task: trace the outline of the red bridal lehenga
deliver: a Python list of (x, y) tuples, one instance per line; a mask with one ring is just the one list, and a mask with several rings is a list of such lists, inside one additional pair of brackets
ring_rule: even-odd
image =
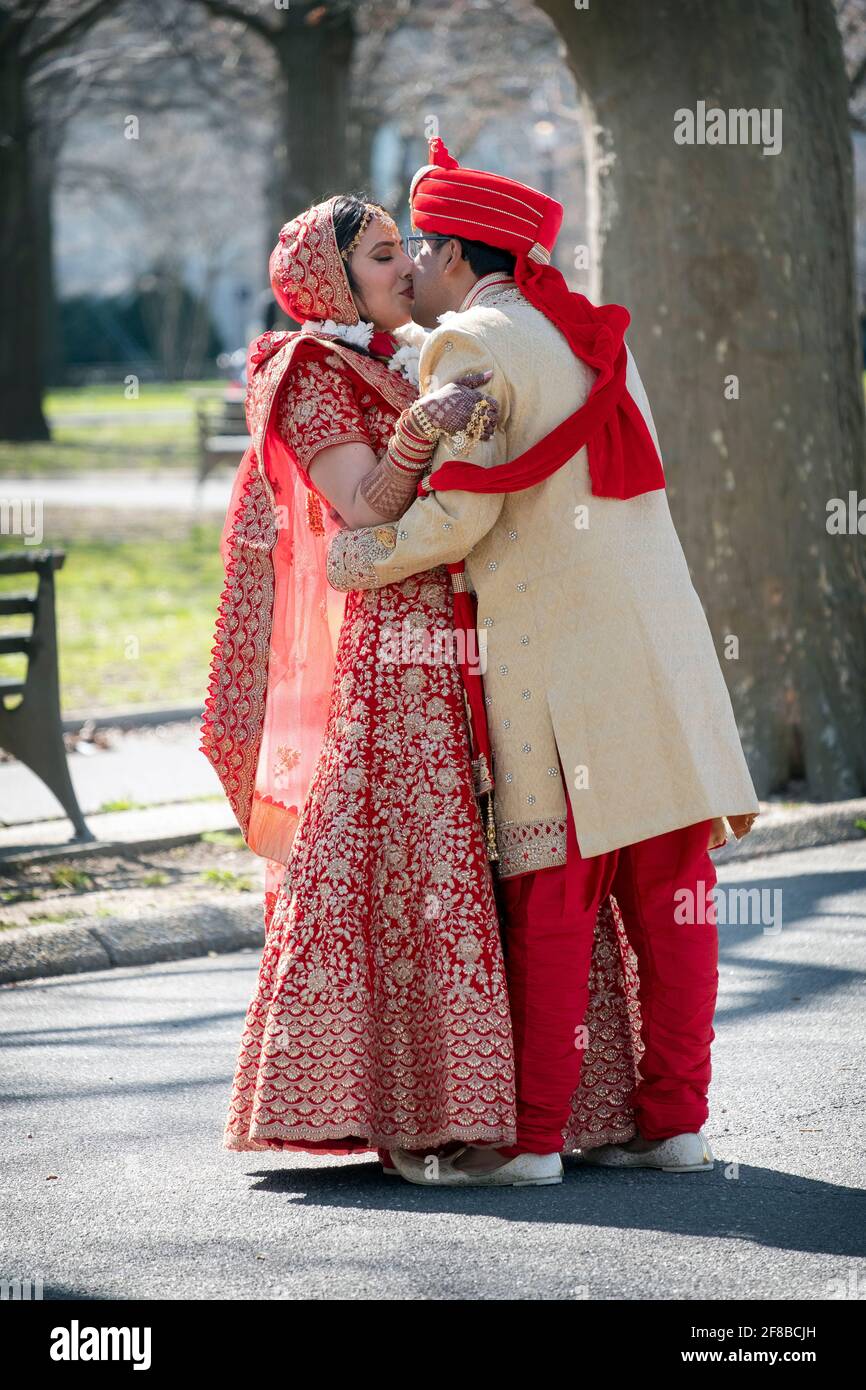
[[(330, 535), (305, 470), (319, 448), (361, 439), (382, 455), (399, 412), (415, 398), (415, 389), (382, 361), (307, 331), (265, 334), (250, 350), (247, 409), (253, 443), (238, 472), (224, 532), (226, 570), (203, 725), (202, 749), (217, 768), (249, 845), (268, 858), (264, 952), (243, 1030), (222, 1144), (232, 1150), (296, 1149), (333, 1154), (438, 1146), (451, 1140), (510, 1145), (515, 1139), (514, 1063), (505, 967), (485, 832), (477, 796), (460, 668), (450, 661), (401, 659), (394, 635), (416, 630), (434, 637), (453, 626), (451, 578), (443, 566), (380, 589), (335, 594), (306, 609), (294, 590), (310, 579), (310, 535), (323, 555)], [(587, 1049), (565, 1136), (564, 1152), (630, 1138), (636, 1131), (631, 1104), (641, 1050), (636, 961), (613, 898), (599, 912), (591, 973)], [(303, 736), (303, 681), (314, 645), (304, 625), (329, 622), (328, 602), (343, 607), (315, 736)], [(288, 627), (305, 652), (303, 661), (279, 649)], [(272, 524), (279, 506), (286, 505), (290, 524)], [(290, 687), (302, 696), (295, 706), (283, 698)], [(313, 504), (301, 518), (298, 496)], [(290, 805), (293, 784), (306, 792)]]

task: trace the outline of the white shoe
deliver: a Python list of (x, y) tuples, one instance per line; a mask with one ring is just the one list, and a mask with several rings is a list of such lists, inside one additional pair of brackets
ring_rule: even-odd
[(714, 1157), (703, 1132), (686, 1133), (661, 1140), (651, 1149), (645, 1152), (636, 1152), (621, 1144), (607, 1144), (579, 1155), (580, 1161), (599, 1166), (626, 1168), (653, 1168), (668, 1172), (712, 1172), (714, 1168)]
[[(407, 1158), (411, 1159), (414, 1155), (403, 1150), (392, 1150), (384, 1149), (379, 1152), (378, 1157), (383, 1175), (396, 1177), (401, 1175), (398, 1169), (394, 1164), (394, 1156), (395, 1152), (405, 1152)], [(460, 1150), (462, 1152), (467, 1146), (463, 1145)], [(383, 1153), (387, 1156), (383, 1158), (381, 1155)]]
[(529, 1153), (520, 1154), (493, 1171), (470, 1173), (455, 1167), (453, 1162), (469, 1145), (427, 1167), (425, 1159), (398, 1150), (392, 1151), (392, 1159), (400, 1175), (408, 1181), (417, 1185), (432, 1187), (459, 1187), (551, 1185), (562, 1183), (563, 1168), (560, 1153), (542, 1154)]

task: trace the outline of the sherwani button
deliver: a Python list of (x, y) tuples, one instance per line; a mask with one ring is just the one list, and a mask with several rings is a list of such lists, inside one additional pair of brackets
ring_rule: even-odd
[(505, 774), (505, 779), (506, 783), (511, 783), (513, 780), (513, 774), (509, 772)]
[(516, 587), (518, 591), (522, 592), (526, 591), (527, 586), (525, 582), (519, 582)]
[(524, 689), (522, 692), (522, 698), (529, 699), (531, 695), (530, 689)]
[(529, 643), (529, 635), (522, 635), (520, 639), (521, 643), (525, 645)]
[(488, 569), (492, 571), (497, 569), (497, 561), (490, 561), (488, 564)]
[(492, 617), (485, 617), (483, 621), (485, 627), (489, 627), (493, 625), (494, 621)]
[(511, 721), (508, 719), (503, 719), (503, 727), (508, 730), (511, 726)]
[(508, 665), (499, 665), (499, 672), (504, 675), (508, 673)]
[(531, 744), (527, 742), (523, 744), (522, 748), (524, 752), (531, 752)]

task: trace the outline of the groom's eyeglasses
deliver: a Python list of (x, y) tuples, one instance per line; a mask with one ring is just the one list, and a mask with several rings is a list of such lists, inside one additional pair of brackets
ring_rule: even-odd
[(413, 260), (420, 250), (421, 243), (425, 242), (434, 243), (440, 243), (451, 240), (453, 238), (440, 234), (415, 234), (407, 236), (404, 240), (404, 244)]

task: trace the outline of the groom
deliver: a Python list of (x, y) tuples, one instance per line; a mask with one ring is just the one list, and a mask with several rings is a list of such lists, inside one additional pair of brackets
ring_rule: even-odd
[(484, 702), (495, 781), (495, 825), (517, 1077), (517, 1138), (514, 1147), (469, 1146), (431, 1165), (398, 1150), (393, 1161), (408, 1180), (455, 1186), (561, 1182), (563, 1132), (580, 1075), (592, 943), (599, 901), (614, 893), (639, 964), (645, 1052), (633, 1101), (639, 1135), (629, 1143), (588, 1152), (587, 1161), (614, 1166), (652, 1166), (674, 1171), (710, 1171), (714, 1162), (700, 1127), (706, 1120), (719, 956), (712, 893), (717, 877), (707, 849), (725, 840), (723, 816), (739, 838), (759, 811), (713, 642), (670, 516), (655, 426), (637, 367), (622, 337), (630, 316), (617, 305), (597, 306), (570, 291), (549, 260), (562, 217), (562, 206), (535, 189), (491, 173), (463, 168), (434, 140), (429, 164), (416, 174), (409, 197), (416, 229), (413, 318), (433, 329), (419, 360), (422, 390), (472, 372), (492, 372), (485, 389), (499, 401), (499, 426), (487, 441), (443, 436), (417, 499), (396, 524), (340, 532), (329, 547), (328, 578), (337, 589), (371, 589), (449, 563), (455, 590), (475, 589), (478, 631), (486, 642)]

